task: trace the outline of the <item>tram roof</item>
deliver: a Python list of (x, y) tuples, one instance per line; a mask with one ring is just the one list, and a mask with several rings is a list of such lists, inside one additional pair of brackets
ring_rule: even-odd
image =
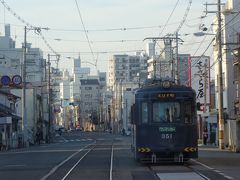
[(168, 92), (173, 91), (186, 91), (184, 92), (188, 91), (191, 92), (195, 91), (190, 87), (181, 85), (173, 85), (168, 88), (164, 88), (163, 86), (159, 85), (153, 85), (151, 86), (145, 86), (137, 90), (136, 93), (150, 92), (153, 91), (151, 92), (156, 91), (166, 91), (166, 92), (170, 91)]

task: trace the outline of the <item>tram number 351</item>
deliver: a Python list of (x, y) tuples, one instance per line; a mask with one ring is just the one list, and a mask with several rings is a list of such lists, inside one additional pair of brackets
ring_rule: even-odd
[(173, 135), (168, 133), (164, 134), (166, 133), (162, 134), (161, 135), (161, 139), (172, 139)]

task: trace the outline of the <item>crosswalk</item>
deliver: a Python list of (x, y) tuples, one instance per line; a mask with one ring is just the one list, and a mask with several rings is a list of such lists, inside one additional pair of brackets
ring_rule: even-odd
[(89, 141), (93, 141), (93, 139), (87, 138), (85, 139), (64, 139), (58, 140), (55, 142), (62, 143), (75, 142), (82, 142)]

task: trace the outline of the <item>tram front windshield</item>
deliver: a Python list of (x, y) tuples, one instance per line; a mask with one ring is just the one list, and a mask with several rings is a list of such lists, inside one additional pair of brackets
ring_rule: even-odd
[(180, 103), (178, 102), (156, 102), (154, 103), (153, 104), (153, 122), (160, 123), (168, 123), (179, 122), (180, 120)]

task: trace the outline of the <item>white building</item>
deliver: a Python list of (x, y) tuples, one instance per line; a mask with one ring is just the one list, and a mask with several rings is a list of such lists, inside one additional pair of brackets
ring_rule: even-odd
[(101, 99), (100, 94), (100, 87), (99, 80), (97, 79), (82, 79), (80, 80), (81, 90), (81, 95), (80, 100), (81, 98), (80, 105), (80, 123), (82, 128), (83, 126), (85, 130), (90, 130), (100, 123), (99, 115), (100, 111), (100, 103)]
[(135, 56), (127, 55), (113, 55), (113, 57), (109, 60), (108, 69), (108, 87), (112, 90), (114, 90), (117, 83), (124, 82), (132, 82), (137, 80), (135, 79), (139, 79), (141, 74), (144, 75), (144, 73), (146, 77), (142, 77), (142, 81), (146, 79), (147, 77), (147, 57), (140, 55), (133, 55)]
[(90, 68), (86, 67), (81, 67), (81, 60), (79, 56), (77, 59), (74, 59), (74, 66), (72, 70), (73, 78), (73, 79), (70, 83), (70, 97), (72, 102), (79, 102), (80, 100), (80, 80), (82, 79), (86, 79), (90, 74)]
[[(226, 4), (222, 7), (222, 61), (223, 62), (219, 62), (218, 53), (218, 48), (217, 50), (218, 45), (216, 41), (215, 42), (214, 54), (215, 70), (215, 78), (216, 100), (216, 105), (218, 105), (218, 80), (219, 74), (218, 67), (219, 63), (223, 64), (222, 65), (222, 70), (223, 92), (223, 117), (226, 123), (224, 125), (224, 143), (229, 146), (229, 148), (235, 151), (240, 149), (240, 136), (239, 132), (240, 127), (239, 122), (235, 121), (236, 117), (235, 110), (235, 104), (237, 96), (236, 89), (237, 91), (237, 87), (234, 81), (234, 70), (233, 66), (234, 62), (234, 57), (233, 53), (234, 49), (239, 48), (240, 42), (240, 31), (239, 16), (236, 16), (240, 9), (240, 5), (239, 0), (227, 0)], [(217, 26), (214, 26), (215, 33), (217, 33)]]
[[(43, 129), (49, 120), (48, 111), (47, 109), (45, 110), (38, 108), (37, 107), (38, 102), (42, 102), (41, 107), (47, 107), (48, 105), (47, 98), (47, 94), (46, 83), (43, 82), (46, 81), (46, 71), (45, 73), (46, 66), (46, 62), (43, 58), (43, 52), (38, 48), (32, 48), (30, 43), (27, 43), (26, 49), (27, 47), (26, 60), (25, 64), (26, 66), (26, 89), (27, 87), (26, 94), (26, 112), (27, 112), (25, 121), (28, 122), (29, 127), (26, 127), (28, 130), (30, 138), (28, 139), (32, 141), (37, 130), (39, 127), (43, 132)], [(23, 62), (23, 48), (15, 48), (15, 41), (11, 37), (10, 25), (5, 25), (5, 35), (0, 37), (0, 52), (1, 50), (0, 57), (0, 76), (8, 76), (11, 78), (16, 75), (20, 75), (22, 77), (21, 73), (21, 69)], [(13, 93), (17, 93), (18, 96), (22, 97), (21, 90), (16, 88), (21, 88), (13, 85), (11, 90)], [(22, 112), (20, 106), (18, 106), (16, 111)], [(32, 107), (36, 107), (33, 112)], [(35, 111), (38, 110), (38, 112)]]
[[(233, 119), (234, 117), (234, 102), (236, 98), (236, 94), (235, 93), (236, 89), (236, 85), (234, 83), (233, 71), (233, 67), (234, 57), (232, 51), (237, 47), (239, 47), (240, 37), (240, 25), (238, 22), (239, 18), (235, 18), (233, 17), (237, 14), (234, 12), (238, 12), (240, 8), (240, 5), (238, 0), (228, 0), (225, 6), (223, 7), (222, 11), (223, 11), (222, 15), (223, 23), (222, 21), (223, 26), (222, 41), (223, 46), (222, 47), (222, 66), (223, 88), (223, 108), (225, 109), (225, 113), (227, 113), (229, 119)], [(217, 54), (218, 52), (217, 48), (214, 48), (214, 62), (216, 62), (215, 66), (215, 81), (216, 89), (217, 91), (217, 81), (219, 72), (218, 71), (218, 63), (219, 63)], [(216, 100), (216, 104), (218, 104), (218, 93), (216, 90)], [(214, 26), (214, 29), (216, 33), (217, 31), (217, 26)], [(217, 45), (215, 42), (215, 47), (217, 47)]]

